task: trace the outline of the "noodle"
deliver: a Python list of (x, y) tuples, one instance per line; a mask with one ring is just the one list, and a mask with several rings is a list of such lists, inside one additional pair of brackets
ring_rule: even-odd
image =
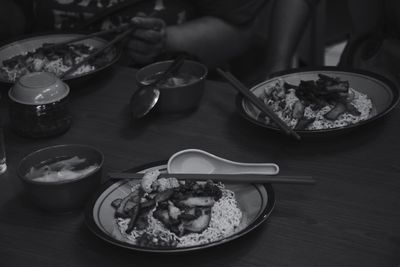
[(187, 247), (215, 242), (222, 239), (230, 236), (238, 230), (242, 219), (242, 213), (235, 198), (234, 192), (225, 188), (222, 184), (217, 184), (222, 193), (221, 198), (215, 202), (211, 209), (211, 219), (207, 228), (199, 233), (190, 233), (180, 236), (172, 232), (163, 225), (163, 223), (154, 217), (153, 212), (156, 210), (156, 206), (147, 214), (146, 218), (148, 225), (145, 229), (138, 230), (136, 228), (128, 234), (126, 233), (130, 220), (131, 219), (116, 218), (118, 227), (122, 235), (126, 237), (129, 243), (138, 245), (138, 240), (145, 234), (152, 237), (154, 243), (164, 242), (166, 244), (173, 247)]
[[(3, 61), (0, 70), (0, 75), (9, 81), (13, 82), (20, 77), (26, 74), (33, 72), (44, 71), (53, 73), (57, 76), (60, 76), (71, 68), (74, 64), (78, 63), (91, 54), (95, 49), (94, 47), (83, 44), (71, 44), (67, 46), (59, 51), (47, 50), (44, 47), (50, 44), (43, 44), (42, 46), (34, 50), (21, 55), (17, 55)], [(73, 76), (87, 73), (93, 71), (96, 67), (90, 64), (84, 64), (71, 74)]]

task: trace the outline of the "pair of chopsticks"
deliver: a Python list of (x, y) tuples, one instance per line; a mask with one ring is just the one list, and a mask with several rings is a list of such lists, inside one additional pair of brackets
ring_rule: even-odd
[(126, 30), (104, 46), (92, 53), (88, 56), (86, 57), (78, 63), (74, 64), (72, 67), (62, 74), (60, 78), (64, 78), (76, 71), (77, 69), (87, 63), (91, 60), (96, 57), (107, 49), (111, 47), (115, 44), (121, 41), (134, 31), (134, 27), (132, 27)]
[[(80, 67), (87, 63), (91, 60), (96, 57), (107, 49), (111, 47), (115, 44), (123, 40), (135, 30), (136, 30), (134, 23), (128, 23), (112, 29), (97, 32), (65, 41), (61, 43), (57, 43), (51, 46), (46, 47), (46, 49), (56, 49), (66, 45), (87, 39), (104, 35), (115, 32), (123, 32), (117, 36), (112, 40), (105, 45), (88, 56), (78, 63), (74, 64), (72, 67), (62, 74), (60, 78), (64, 78), (76, 71)], [(155, 17), (161, 10), (155, 10), (147, 17)]]
[(147, 87), (157, 86), (166, 81), (169, 77), (173, 76), (176, 72), (178, 72), (181, 67), (186, 59), (187, 57), (187, 55), (183, 53), (174, 59), (174, 60), (168, 68), (154, 81), (147, 85)]
[(133, 26), (132, 23), (128, 23), (130, 24), (125, 24), (111, 29), (100, 31), (93, 33), (85, 35), (62, 42), (57, 43), (49, 45), (45, 47), (43, 47), (43, 49), (48, 50), (55, 50), (60, 48), (69, 44), (75, 43), (83, 40), (92, 38), (106, 35), (111, 33), (120, 32), (127, 30)]
[[(197, 181), (206, 180), (210, 180), (223, 182), (230, 183), (254, 183), (263, 184), (267, 183), (288, 184), (314, 184), (317, 182), (310, 176), (289, 176), (277, 175), (255, 174), (211, 174), (189, 173), (162, 173), (159, 177), (168, 178), (173, 178), (187, 180), (193, 180)], [(108, 173), (109, 177), (113, 179), (142, 179), (144, 175), (143, 173), (111, 172), (113, 173)]]
[(262, 101), (258, 98), (244, 85), (235, 77), (228, 71), (224, 71), (218, 68), (217, 67), (217, 72), (230, 84), (241, 93), (258, 108), (272, 119), (284, 133), (295, 138), (295, 139), (299, 140), (302, 138), (290, 127), (272, 110)]

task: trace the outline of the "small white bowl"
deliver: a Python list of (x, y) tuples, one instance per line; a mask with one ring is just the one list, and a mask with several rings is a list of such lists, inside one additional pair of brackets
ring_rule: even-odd
[(9, 95), (10, 99), (14, 101), (22, 104), (33, 105), (37, 105), (46, 104), (58, 101), (66, 97), (69, 93), (69, 86), (63, 82), (57, 77), (54, 74), (46, 72), (34, 72), (25, 75), (21, 77), (9, 91)]

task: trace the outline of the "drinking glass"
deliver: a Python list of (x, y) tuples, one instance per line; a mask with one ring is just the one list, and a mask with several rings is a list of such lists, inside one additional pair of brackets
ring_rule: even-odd
[(0, 174), (2, 174), (7, 170), (6, 157), (5, 145), (4, 138), (4, 134), (3, 127), (0, 126)]

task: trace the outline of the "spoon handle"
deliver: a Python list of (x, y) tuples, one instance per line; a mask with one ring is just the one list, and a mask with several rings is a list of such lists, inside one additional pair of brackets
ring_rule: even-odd
[[(276, 175), (254, 174), (211, 174), (189, 173), (168, 173), (164, 174), (162, 173), (159, 177), (168, 178), (174, 178), (188, 180), (194, 180), (198, 181), (205, 180), (210, 180), (231, 183), (257, 183), (261, 184), (266, 183), (297, 184), (315, 184), (317, 181), (310, 176), (292, 176)], [(142, 173), (113, 172), (108, 174), (110, 178), (115, 179), (142, 179), (144, 174)]]
[(187, 56), (185, 55), (187, 54), (181, 54), (176, 58), (175, 58), (173, 62), (169, 65), (167, 69), (163, 72), (161, 74), (157, 79), (150, 83), (146, 85), (146, 88), (157, 86), (158, 86), (164, 82), (171, 76), (173, 76), (180, 68), (184, 62)]

